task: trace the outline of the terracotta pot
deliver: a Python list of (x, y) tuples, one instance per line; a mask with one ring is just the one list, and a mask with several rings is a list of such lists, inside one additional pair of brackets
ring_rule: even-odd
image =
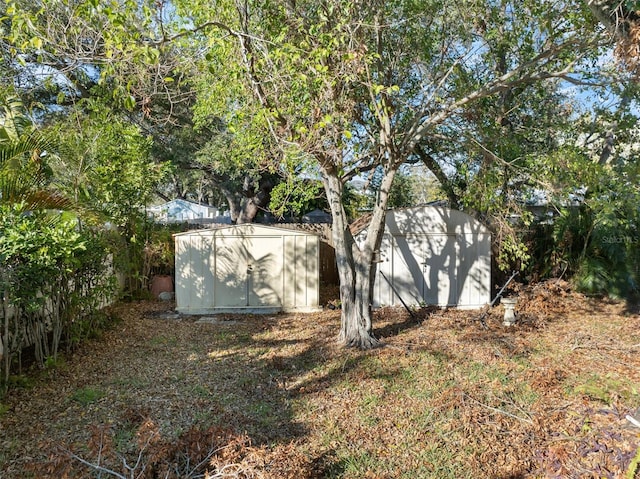
[(157, 298), (159, 297), (160, 293), (167, 292), (174, 292), (173, 281), (172, 276), (168, 275), (157, 275), (152, 277), (150, 285), (150, 290), (152, 295)]

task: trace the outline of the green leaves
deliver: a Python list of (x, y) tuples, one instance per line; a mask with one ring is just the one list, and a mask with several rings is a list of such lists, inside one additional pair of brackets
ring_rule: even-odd
[(25, 201), (33, 208), (55, 208), (65, 205), (65, 199), (49, 188), (52, 176), (52, 172), (49, 163), (55, 156), (52, 151), (52, 143), (49, 138), (35, 129), (20, 101), (10, 96), (5, 101), (0, 112), (0, 203), (13, 203)]
[(136, 98), (131, 95), (128, 96), (124, 98), (124, 105), (127, 110), (132, 111), (133, 111), (136, 105)]
[(29, 210), (24, 202), (11, 205), (0, 205), (0, 231), (4, 231), (0, 238), (0, 264), (10, 267), (13, 275), (9, 283), (1, 286), (8, 287), (9, 297), (21, 307), (33, 308), (45, 299), (36, 294), (42, 291), (62, 273), (72, 271), (76, 266), (74, 256), (85, 248), (81, 235), (76, 231), (76, 221), (66, 221), (55, 213), (51, 214)]
[(95, 156), (92, 160), (93, 167), (89, 174), (91, 189), (91, 197), (87, 199), (102, 211), (118, 225), (123, 227), (140, 214), (140, 210), (148, 203), (155, 188), (164, 175), (163, 167), (152, 162), (149, 157), (150, 141), (142, 136), (138, 129), (112, 118), (103, 126), (98, 140), (100, 145), (95, 151)]
[(87, 322), (91, 325), (90, 317), (113, 295), (114, 285), (108, 269), (107, 252), (98, 235), (88, 230), (79, 231), (77, 218), (73, 216), (31, 209), (24, 203), (0, 204), (0, 293), (10, 306), (8, 315), (0, 317), (0, 329), (9, 332), (9, 339), (5, 339), (3, 353), (9, 360), (3, 364), (0, 388), (5, 385), (11, 368), (15, 365), (10, 359), (24, 347), (33, 345), (36, 359), (42, 366), (47, 359), (56, 357), (61, 338), (66, 338), (68, 349), (78, 339), (71, 336), (87, 329)]
[(295, 177), (291, 177), (286, 181), (280, 183), (274, 187), (271, 193), (271, 200), (269, 206), (269, 210), (278, 217), (283, 217), (289, 215), (298, 216), (310, 211), (318, 206), (319, 200), (322, 195), (322, 186), (321, 182), (317, 180), (305, 179)]

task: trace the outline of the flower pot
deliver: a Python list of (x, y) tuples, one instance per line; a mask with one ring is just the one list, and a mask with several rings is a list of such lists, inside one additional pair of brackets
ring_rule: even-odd
[(157, 299), (161, 293), (167, 292), (169, 293), (174, 291), (173, 281), (172, 276), (168, 275), (157, 275), (152, 277), (150, 285), (150, 290), (152, 295)]

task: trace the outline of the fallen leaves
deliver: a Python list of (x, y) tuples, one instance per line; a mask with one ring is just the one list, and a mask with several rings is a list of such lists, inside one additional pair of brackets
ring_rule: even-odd
[(150, 470), (163, 471), (185, 460), (210, 477), (280, 478), (509, 477), (624, 477), (629, 474), (640, 445), (640, 430), (624, 418), (628, 415), (638, 418), (640, 403), (639, 317), (626, 311), (623, 304), (595, 300), (573, 293), (566, 283), (554, 281), (518, 289), (517, 327), (502, 327), (502, 306), (495, 307), (486, 318), (487, 330), (476, 321), (478, 311), (424, 309), (411, 318), (403, 308), (376, 311), (375, 329), (387, 347), (365, 352), (343, 349), (336, 345), (340, 311), (333, 310), (305, 315), (247, 316), (225, 315), (203, 323), (192, 317), (176, 317), (163, 302), (142, 302), (117, 305), (112, 312), (121, 320), (100, 339), (85, 344), (58, 369), (40, 373), (31, 387), (14, 389), (4, 401), (8, 410), (0, 419), (0, 468), (9, 477), (23, 477), (26, 470), (38, 471), (38, 477), (90, 477), (88, 466), (61, 454), (66, 450), (95, 464), (99, 449), (103, 466), (113, 468), (124, 459), (132, 467), (142, 457)]

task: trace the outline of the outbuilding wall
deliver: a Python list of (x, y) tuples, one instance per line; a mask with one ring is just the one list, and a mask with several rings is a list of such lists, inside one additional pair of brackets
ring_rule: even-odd
[(487, 228), (467, 214), (447, 208), (426, 206), (387, 211), (385, 231), (381, 247), (374, 288), (374, 306), (401, 305), (403, 300), (407, 305), (437, 305), (442, 307), (477, 308), (490, 302), (491, 288), (491, 235)]
[(251, 224), (192, 231), (175, 235), (176, 257), (176, 310), (182, 313), (193, 314), (207, 314), (226, 311), (239, 312), (310, 311), (318, 310), (319, 294), (319, 237), (313, 234)]

